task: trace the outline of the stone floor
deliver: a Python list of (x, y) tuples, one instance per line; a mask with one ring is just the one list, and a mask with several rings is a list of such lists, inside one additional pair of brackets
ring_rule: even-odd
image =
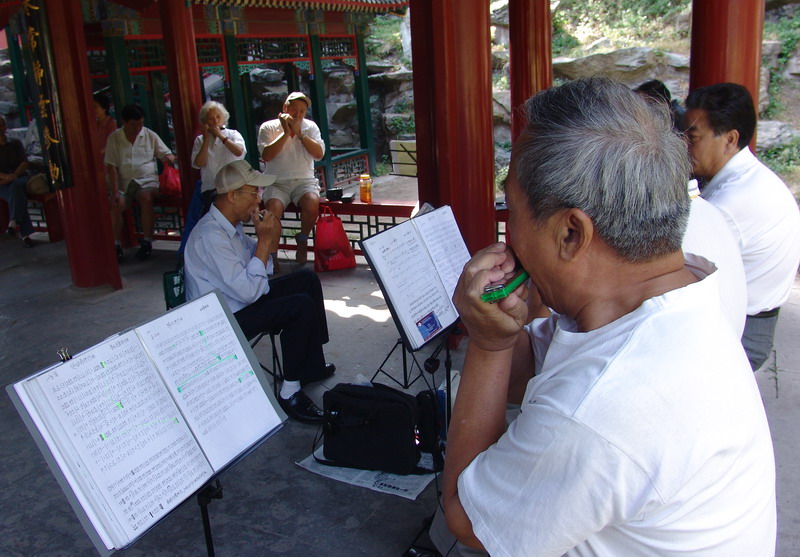
[[(209, 506), (217, 555), (285, 555), (289, 556), (336, 555), (401, 555), (408, 548), (436, 507), (436, 486), (434, 482), (414, 501), (344, 484), (309, 473), (295, 464), (310, 454), (316, 427), (290, 421), (273, 437), (223, 476), (224, 498)], [(149, 320), (165, 311), (160, 276), (175, 265), (174, 252), (156, 249), (148, 261), (140, 262), (131, 257), (121, 266), (124, 288), (117, 292), (106, 288), (78, 289), (71, 285), (64, 243), (40, 243), (35, 249), (25, 249), (14, 240), (0, 239), (0, 380), (4, 386), (55, 362), (57, 348), (66, 347), (74, 354), (119, 331)], [(0, 447), (0, 483), (7, 495), (0, 504), (0, 555), (94, 555), (94, 549), (5, 392), (0, 397), (0, 418), (5, 426)], [(328, 314), (331, 340), (325, 349), (327, 360), (337, 364), (336, 376), (309, 388), (309, 393), (320, 405), (322, 392), (339, 382), (352, 382), (359, 373), (371, 378), (399, 336), (370, 270), (362, 265), (354, 269), (321, 275)], [(126, 551), (125, 555), (203, 555), (205, 547), (200, 511), (192, 497)], [(403, 381), (402, 354), (398, 350), (384, 368), (393, 378)], [(444, 381), (443, 370), (431, 376), (427, 373), (410, 388), (414, 391)], [(269, 343), (264, 340), (255, 350), (261, 360), (269, 361)], [(394, 385), (390, 377), (382, 375), (377, 380)], [(292, 264), (287, 258), (283, 266), (287, 273)], [(420, 364), (426, 356), (425, 349), (417, 356)], [(457, 363), (464, 349), (453, 353)]]

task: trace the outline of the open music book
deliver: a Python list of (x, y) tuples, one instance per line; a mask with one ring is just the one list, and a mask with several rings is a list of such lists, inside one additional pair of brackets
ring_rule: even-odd
[(215, 292), (177, 308), (145, 324), (114, 336), (67, 360), (6, 387), (9, 394), (98, 551), (104, 555), (128, 546), (177, 506), (280, 428), (286, 418), (274, 399), (266, 376), (227, 306)]
[(361, 241), (361, 247), (387, 300), (388, 307), (409, 350), (418, 350), (458, 319), (458, 313), (452, 302), (452, 296), (464, 266), (471, 258), (450, 207), (444, 206), (438, 209), (422, 214)]

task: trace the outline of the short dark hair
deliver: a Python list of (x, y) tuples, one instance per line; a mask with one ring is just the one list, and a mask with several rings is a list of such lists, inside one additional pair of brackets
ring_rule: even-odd
[(110, 109), (111, 102), (108, 96), (102, 93), (98, 93), (93, 94), (93, 99), (103, 110), (107, 115)]
[(130, 104), (126, 105), (122, 108), (121, 115), (123, 122), (134, 120), (141, 120), (144, 116), (144, 111), (140, 105), (136, 104)]
[(635, 92), (643, 94), (654, 99), (664, 101), (666, 104), (670, 104), (672, 99), (670, 91), (662, 81), (655, 79), (643, 83), (636, 88)]
[(710, 125), (717, 136), (735, 129), (739, 134), (738, 146), (741, 150), (749, 144), (755, 132), (756, 126), (756, 114), (752, 97), (750, 93), (744, 86), (734, 83), (719, 83), (714, 85), (699, 88), (692, 91), (687, 98), (685, 104), (687, 110), (703, 109), (707, 112)]

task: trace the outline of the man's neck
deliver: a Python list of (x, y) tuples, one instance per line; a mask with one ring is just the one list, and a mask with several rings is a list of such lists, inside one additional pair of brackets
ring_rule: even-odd
[(596, 329), (614, 321), (638, 308), (644, 301), (688, 285), (698, 280), (685, 266), (682, 252), (678, 251), (654, 261), (643, 263), (620, 262), (615, 264), (595, 266), (592, 273), (592, 278), (583, 289), (584, 303), (572, 313), (580, 331), (587, 331)]
[(223, 203), (217, 203), (215, 200), (214, 205), (224, 218), (230, 222), (232, 226), (236, 227), (242, 220), (238, 218), (233, 213), (232, 208), (229, 204)]

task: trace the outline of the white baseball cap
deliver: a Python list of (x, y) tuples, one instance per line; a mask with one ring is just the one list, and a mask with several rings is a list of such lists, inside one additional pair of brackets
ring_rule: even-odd
[(217, 174), (215, 180), (215, 186), (217, 194), (221, 194), (236, 190), (245, 185), (250, 185), (258, 187), (265, 187), (271, 185), (276, 179), (276, 175), (266, 174), (254, 170), (246, 160), (236, 160), (224, 166)]
[(284, 104), (288, 104), (294, 100), (303, 100), (307, 105), (310, 108), (312, 104), (310, 98), (301, 92), (293, 92), (288, 95)]

